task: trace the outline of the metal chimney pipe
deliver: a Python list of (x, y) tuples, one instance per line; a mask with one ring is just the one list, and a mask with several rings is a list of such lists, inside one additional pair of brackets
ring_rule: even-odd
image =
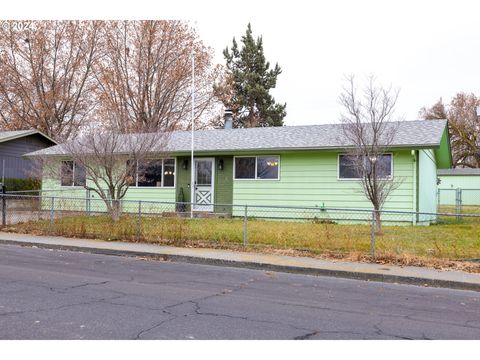
[(224, 129), (233, 129), (233, 114), (231, 110), (227, 109), (226, 109), (224, 113)]

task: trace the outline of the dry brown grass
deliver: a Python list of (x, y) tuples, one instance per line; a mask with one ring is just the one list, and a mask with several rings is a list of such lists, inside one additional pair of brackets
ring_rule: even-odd
[(113, 222), (109, 217), (97, 216), (71, 216), (55, 220), (52, 228), (48, 221), (32, 221), (6, 227), (6, 231), (44, 235), (48, 234), (82, 238), (95, 238), (105, 240), (137, 241), (187, 247), (217, 248), (312, 257), (337, 260), (371, 262), (383, 264), (426, 266), (438, 269), (452, 269), (473, 272), (480, 272), (480, 263), (471, 260), (480, 259), (480, 223), (469, 222), (427, 226), (384, 226), (382, 236), (376, 235), (376, 255), (374, 260), (370, 257), (371, 241), (371, 227), (367, 225), (346, 225), (304, 222), (256, 220), (248, 220), (248, 247), (243, 247), (243, 221), (236, 219), (190, 219), (170, 217), (166, 218), (156, 217), (142, 219), (139, 240), (137, 236), (139, 228), (136, 217), (125, 216), (118, 222)]

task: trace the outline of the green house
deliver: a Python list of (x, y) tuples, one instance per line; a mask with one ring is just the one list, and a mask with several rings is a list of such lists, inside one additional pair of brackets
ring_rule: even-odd
[[(244, 204), (251, 207), (249, 214), (261, 216), (262, 208), (255, 214), (255, 206), (342, 208), (372, 208), (362, 191), (361, 185), (343, 159), (350, 145), (342, 140), (342, 127), (338, 123), (329, 125), (295, 126), (260, 128), (198, 130), (194, 136), (194, 165), (191, 159), (191, 131), (176, 131), (171, 134), (165, 153), (169, 156), (158, 157), (149, 173), (149, 178), (130, 187), (124, 199), (151, 201), (176, 202), (191, 202), (193, 193), (195, 212), (217, 212), (238, 215), (243, 214)], [(446, 121), (440, 120), (424, 121), (407, 121), (399, 123), (395, 139), (382, 159), (388, 166), (388, 176), (394, 179), (401, 179), (401, 185), (391, 194), (383, 209), (426, 212), (437, 212), (437, 169), (451, 168), (451, 155)], [(44, 190), (63, 190), (62, 196), (86, 196), (80, 183), (76, 183), (73, 174), (72, 179), (63, 183), (45, 178), (43, 182)], [(59, 145), (27, 156), (46, 155), (66, 158)], [(192, 190), (191, 177), (192, 167), (195, 172), (195, 183)], [(181, 209), (188, 212), (190, 207), (186, 206)], [(229, 204), (240, 205), (232, 208)]]

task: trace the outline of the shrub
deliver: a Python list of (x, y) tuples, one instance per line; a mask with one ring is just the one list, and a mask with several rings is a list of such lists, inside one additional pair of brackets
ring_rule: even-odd
[(4, 180), (4, 184), (7, 192), (16, 191), (36, 190), (41, 189), (41, 180), (32, 178), (20, 179), (22, 178), (5, 178)]

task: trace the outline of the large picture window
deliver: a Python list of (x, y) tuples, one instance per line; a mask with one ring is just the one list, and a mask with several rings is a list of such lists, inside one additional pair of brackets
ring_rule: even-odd
[(73, 161), (62, 161), (61, 166), (61, 186), (86, 186), (86, 172), (85, 167)]
[(253, 156), (251, 157), (235, 157), (235, 163), (234, 170), (235, 168), (234, 178), (238, 180), (250, 179), (255, 180), (255, 179), (278, 180), (279, 178), (279, 156)]
[(339, 179), (360, 179), (362, 176), (362, 172), (369, 173), (371, 170), (371, 166), (372, 162), (377, 164), (375, 168), (378, 173), (378, 177), (388, 179), (392, 177), (393, 163), (393, 159), (392, 154), (383, 154), (374, 159), (369, 159), (364, 157), (360, 167), (359, 166), (359, 160), (351, 155), (339, 155), (339, 162), (338, 160), (339, 168), (338, 173)]
[(128, 177), (130, 186), (137, 187), (174, 187), (175, 183), (175, 159), (153, 159), (151, 160), (137, 161), (136, 166), (132, 166), (132, 160), (127, 160)]

